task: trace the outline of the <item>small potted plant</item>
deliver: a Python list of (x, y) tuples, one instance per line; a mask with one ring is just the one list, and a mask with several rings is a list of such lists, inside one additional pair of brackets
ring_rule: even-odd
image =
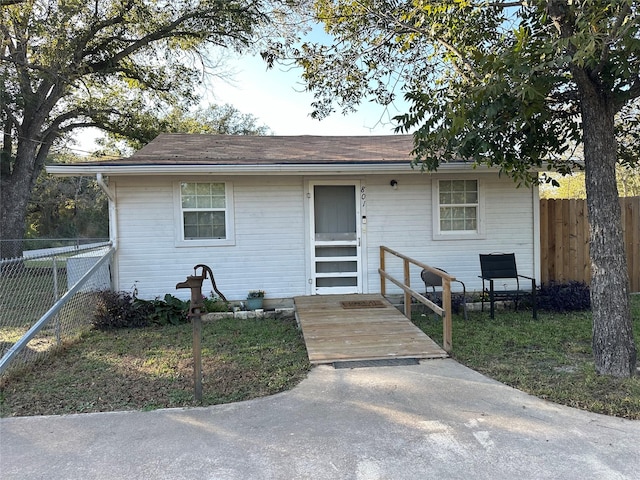
[(250, 310), (263, 309), (263, 300), (266, 293), (262, 290), (250, 290), (247, 296), (247, 308)]

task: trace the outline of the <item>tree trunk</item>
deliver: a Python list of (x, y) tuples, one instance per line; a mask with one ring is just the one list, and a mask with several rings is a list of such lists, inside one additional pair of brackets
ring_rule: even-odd
[(23, 252), (22, 246), (26, 228), (27, 205), (31, 195), (31, 188), (34, 180), (37, 176), (35, 161), (36, 153), (36, 148), (27, 148), (18, 152), (14, 166), (13, 171), (3, 173), (0, 183), (0, 258), (14, 258), (21, 257)]
[(614, 121), (615, 109), (610, 100), (592, 82), (579, 82), (581, 97), (585, 163), (585, 174), (588, 214), (590, 226), (591, 282), (591, 297), (593, 317), (593, 333), (592, 346), (597, 373), (620, 377), (628, 377), (634, 374), (637, 352), (633, 337), (629, 298), (629, 280), (622, 232), (621, 211), (615, 177), (616, 153), (616, 143), (614, 131)]

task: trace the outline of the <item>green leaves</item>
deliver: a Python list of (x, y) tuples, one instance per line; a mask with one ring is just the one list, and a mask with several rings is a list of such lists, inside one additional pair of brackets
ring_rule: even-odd
[(107, 197), (94, 180), (88, 177), (53, 177), (42, 173), (33, 188), (31, 201), (28, 206), (27, 215), (27, 236), (35, 238), (109, 238)]
[(158, 109), (181, 104), (193, 104), (197, 99), (198, 86), (206, 69), (211, 66), (207, 59), (207, 49), (213, 44), (241, 50), (253, 41), (255, 32), (267, 24), (268, 1), (234, 2), (212, 0), (199, 2), (179, 1), (167, 4), (140, 0), (98, 2), (38, 0), (0, 9), (2, 44), (8, 46), (1, 53), (3, 83), (1, 97), (14, 99), (11, 103), (3, 101), (5, 115), (0, 118), (0, 125), (15, 128), (11, 133), (18, 139), (17, 130), (27, 131), (40, 141), (49, 131), (54, 139), (58, 134), (80, 126), (91, 125), (111, 129), (116, 117), (125, 119), (142, 105), (153, 105)]
[(580, 97), (576, 83), (576, 74), (581, 72), (610, 94), (621, 105), (640, 94), (640, 18), (637, 2), (629, 0), (607, 2), (587, 1), (568, 3), (563, 0), (539, 1), (520, 6), (451, 0), (445, 2), (373, 0), (314, 1), (316, 17), (334, 37), (332, 45), (307, 43), (296, 58), (304, 70), (304, 79), (315, 96), (314, 115), (322, 118), (337, 109), (348, 112), (368, 97), (383, 104), (401, 95), (408, 105), (407, 111), (395, 117), (398, 132), (411, 132), (415, 134), (417, 160), (424, 168), (436, 169), (442, 160), (462, 159), (498, 167), (524, 184), (537, 181), (530, 170), (544, 165), (566, 171), (572, 165), (563, 158), (569, 145), (581, 143)]

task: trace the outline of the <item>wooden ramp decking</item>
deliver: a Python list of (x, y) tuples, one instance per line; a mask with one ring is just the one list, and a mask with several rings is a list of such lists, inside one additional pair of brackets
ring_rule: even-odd
[(363, 361), (397, 359), (422, 359), (447, 357), (446, 352), (394, 307), (382, 295), (371, 294), (367, 295), (335, 295), (294, 297), (297, 318), (302, 330), (308, 353), (310, 363), (317, 364), (352, 361)]

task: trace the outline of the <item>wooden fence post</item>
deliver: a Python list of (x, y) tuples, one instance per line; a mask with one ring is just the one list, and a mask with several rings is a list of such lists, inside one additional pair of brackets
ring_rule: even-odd
[[(380, 270), (385, 271), (385, 251), (384, 246), (380, 246)], [(381, 295), (384, 297), (386, 294), (386, 284), (385, 277), (381, 275), (380, 278), (381, 285), (380, 287)]]
[(443, 349), (448, 353), (450, 353), (452, 349), (452, 308), (451, 287), (451, 283), (449, 279), (443, 277), (442, 286), (443, 286), (442, 297), (443, 308), (445, 309), (443, 321)]
[[(412, 296), (410, 292), (404, 291), (404, 309), (406, 317), (411, 320), (411, 316), (412, 312), (411, 313)], [(405, 258), (403, 262), (404, 266), (404, 285), (410, 288), (410, 262)]]

